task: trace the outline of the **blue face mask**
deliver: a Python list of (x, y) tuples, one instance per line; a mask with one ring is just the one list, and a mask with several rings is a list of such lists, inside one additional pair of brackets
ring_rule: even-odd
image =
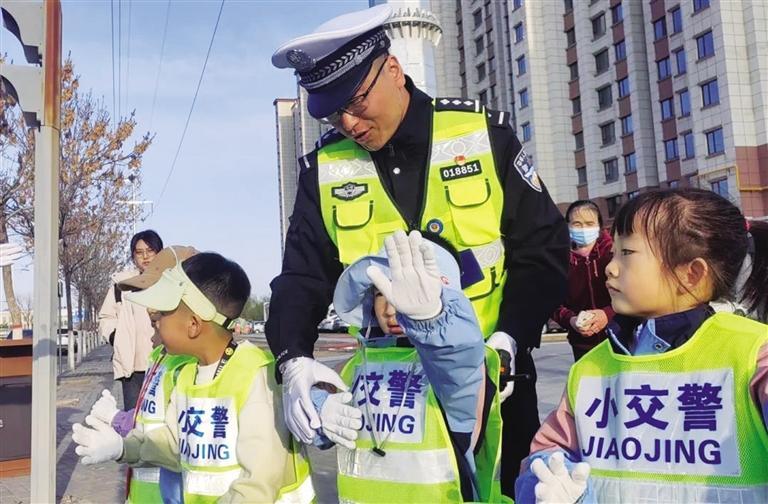
[(579, 247), (584, 247), (594, 242), (598, 239), (600, 232), (600, 227), (580, 228), (569, 227), (570, 240), (575, 243)]

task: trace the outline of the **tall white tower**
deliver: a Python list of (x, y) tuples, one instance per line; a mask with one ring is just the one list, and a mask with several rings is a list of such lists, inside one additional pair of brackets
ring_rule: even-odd
[(405, 73), (413, 79), (415, 85), (431, 96), (435, 96), (437, 92), (437, 81), (435, 63), (435, 48), (439, 42), (442, 34), (442, 28), (438, 19), (433, 13), (428, 10), (429, 0), (370, 0), (369, 5), (373, 6), (386, 3), (392, 7), (393, 14), (384, 26), (392, 43), (390, 52), (396, 56), (404, 69)]

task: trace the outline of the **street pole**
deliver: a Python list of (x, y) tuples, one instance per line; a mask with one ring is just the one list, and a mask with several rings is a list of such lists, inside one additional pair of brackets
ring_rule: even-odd
[(56, 392), (57, 308), (59, 193), (58, 189), (60, 152), (59, 147), (60, 123), (61, 75), (61, 6), (59, 0), (44, 0), (43, 6), (45, 42), (43, 57), (43, 111), (40, 129), (36, 131), (35, 172), (34, 301), (32, 415), (31, 476), (30, 480), (31, 502), (56, 502)]

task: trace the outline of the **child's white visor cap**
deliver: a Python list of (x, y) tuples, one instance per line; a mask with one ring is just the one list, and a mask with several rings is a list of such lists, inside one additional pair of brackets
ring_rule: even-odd
[(183, 300), (188, 308), (205, 321), (211, 321), (227, 329), (231, 329), (234, 325), (234, 320), (227, 317), (217, 311), (215, 306), (198, 288), (189, 278), (183, 270), (181, 262), (172, 268), (165, 270), (158, 281), (150, 287), (142, 291), (123, 293), (127, 300), (155, 311), (166, 312), (175, 310)]

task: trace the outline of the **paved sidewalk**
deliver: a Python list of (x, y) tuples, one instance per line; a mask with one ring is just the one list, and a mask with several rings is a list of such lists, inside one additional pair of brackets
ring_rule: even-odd
[[(103, 388), (110, 388), (118, 403), (122, 405), (122, 390), (118, 382), (113, 381), (111, 360), (112, 348), (106, 345), (93, 350), (73, 372), (67, 372), (60, 375), (57, 390), (57, 444), (56, 491), (57, 501), (68, 503), (110, 503), (123, 502), (125, 483), (125, 469), (114, 463), (86, 466), (81, 465), (77, 456), (74, 452), (74, 444), (71, 439), (71, 423), (82, 422)], [(20, 477), (0, 479), (0, 503), (5, 504), (30, 503), (29, 475)]]

